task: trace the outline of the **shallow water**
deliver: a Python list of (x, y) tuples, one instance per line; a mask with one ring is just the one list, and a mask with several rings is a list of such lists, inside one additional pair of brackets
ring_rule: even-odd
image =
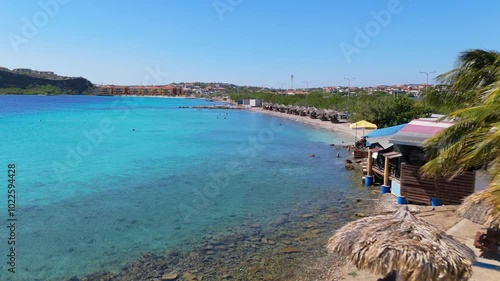
[[(339, 140), (335, 134), (253, 112), (234, 110), (205, 110), (177, 108), (183, 106), (213, 104), (203, 100), (185, 99), (137, 98), (70, 96), (0, 96), (0, 118), (2, 182), (7, 182), (7, 165), (14, 162), (16, 170), (16, 274), (7, 273), (6, 249), (2, 246), (0, 280), (55, 280), (102, 270), (114, 271), (146, 252), (174, 249), (189, 250), (208, 233), (217, 233), (229, 227), (237, 227), (245, 220), (266, 225), (282, 214), (292, 210), (299, 204), (302, 212), (340, 203), (339, 199), (366, 195), (367, 191), (358, 188), (344, 168), (343, 160), (335, 158), (337, 151), (328, 145)], [(5, 222), (7, 218), (7, 195), (0, 197), (0, 219)], [(8, 230), (4, 226), (0, 230), (0, 243), (6, 245)]]

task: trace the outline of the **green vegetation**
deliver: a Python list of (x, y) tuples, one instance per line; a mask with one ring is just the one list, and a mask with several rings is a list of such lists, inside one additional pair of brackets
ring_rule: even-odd
[(229, 96), (234, 100), (252, 98), (260, 98), (264, 101), (278, 104), (306, 106), (321, 109), (334, 109), (338, 111), (350, 113), (350, 122), (363, 120), (367, 120), (376, 124), (381, 128), (408, 122), (415, 118), (424, 116), (431, 111), (421, 102), (413, 100), (405, 95), (399, 95), (395, 97), (387, 94), (379, 93), (375, 95), (361, 94), (352, 95), (348, 97), (341, 94), (333, 94), (313, 93), (305, 95), (282, 95), (270, 93), (258, 92), (260, 93), (235, 93)]
[(392, 96), (376, 97), (365, 96), (363, 97), (359, 97), (354, 104), (351, 111), (352, 121), (367, 120), (376, 124), (379, 128), (393, 126), (404, 123), (406, 123), (416, 118), (426, 116), (430, 111), (420, 102), (413, 100), (406, 96), (390, 97)]
[(458, 67), (438, 77), (449, 85), (449, 90), (444, 92), (440, 98), (443, 103), (448, 105), (454, 103), (461, 108), (452, 112), (448, 116), (457, 120), (455, 125), (441, 132), (426, 142), (426, 152), (431, 160), (422, 169), (425, 174), (430, 176), (437, 175), (444, 175), (453, 176), (470, 169), (482, 168), (491, 174), (493, 179), (489, 186), (491, 190), (491, 195), (486, 204), (493, 208), (496, 216), (500, 218), (500, 53), (495, 51), (471, 50), (462, 53), (458, 59)]
[(0, 94), (6, 95), (5, 94), (23, 95), (27, 95), (48, 94), (53, 95), (74, 94), (78, 94), (73, 91), (63, 91), (59, 89), (59, 88), (52, 85), (45, 85), (41, 86), (32, 86), (25, 89), (19, 88), (0, 88)]

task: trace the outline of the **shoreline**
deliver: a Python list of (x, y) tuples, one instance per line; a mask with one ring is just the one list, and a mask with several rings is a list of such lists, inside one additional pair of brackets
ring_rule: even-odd
[(341, 198), (332, 203), (313, 209), (307, 209), (308, 202), (297, 202), (294, 208), (265, 223), (252, 220), (243, 221), (240, 225), (215, 233), (207, 233), (195, 247), (185, 252), (175, 249), (162, 250), (145, 253), (116, 272), (95, 272), (83, 276), (64, 279), (66, 281), (82, 281), (117, 280), (128, 281), (143, 280), (160, 281), (162, 276), (166, 274), (173, 278), (165, 280), (207, 280), (296, 280), (301, 281), (318, 280), (338, 280), (342, 271), (342, 260), (328, 253), (325, 247), (327, 239), (340, 227), (346, 223), (357, 219), (359, 213), (374, 214), (376, 205), (370, 200), (359, 201), (354, 198)]
[[(343, 142), (342, 145), (351, 145), (354, 143), (355, 137), (360, 137), (363, 133), (359, 131), (357, 132), (349, 127), (350, 123), (346, 122), (340, 123), (332, 123), (328, 121), (322, 121), (318, 119), (312, 119), (307, 116), (302, 116), (284, 113), (268, 110), (258, 107), (249, 109), (249, 111), (268, 115), (289, 120), (310, 126), (322, 129), (338, 134)], [(371, 131), (373, 130), (365, 130), (365, 134)]]

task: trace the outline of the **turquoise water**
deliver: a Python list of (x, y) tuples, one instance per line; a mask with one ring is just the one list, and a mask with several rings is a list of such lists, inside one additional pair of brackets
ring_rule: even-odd
[[(227, 227), (238, 226), (244, 221), (254, 221), (265, 224), (281, 213), (286, 212), (298, 202), (303, 202), (306, 209), (337, 202), (339, 198), (357, 196), (367, 191), (355, 188), (342, 160), (335, 157), (337, 151), (328, 144), (338, 142), (342, 136), (253, 112), (234, 110), (203, 110), (178, 108), (182, 106), (214, 104), (203, 100), (187, 99), (53, 96), (0, 96), (0, 131), (2, 142), (0, 146), (0, 178), (7, 190), (7, 164), (16, 164), (16, 274), (8, 273), (6, 264), (8, 228), (0, 227), (0, 280), (55, 280), (103, 270), (116, 270), (147, 251), (187, 250), (205, 235), (223, 231)], [(7, 225), (7, 191), (0, 198), (0, 220)]]

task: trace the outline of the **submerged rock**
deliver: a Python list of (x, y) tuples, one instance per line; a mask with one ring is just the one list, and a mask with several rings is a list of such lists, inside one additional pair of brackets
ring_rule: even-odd
[(183, 274), (183, 278), (187, 281), (193, 281), (197, 280), (196, 275), (188, 272), (187, 272)]
[(285, 254), (292, 253), (298, 253), (302, 252), (302, 250), (298, 248), (291, 247), (287, 247), (280, 250), (281, 253), (287, 253)]
[(356, 215), (354, 216), (358, 217), (362, 217), (360, 218), (365, 217), (365, 213), (359, 212), (354, 214)]
[(178, 274), (172, 273), (168, 274), (165, 274), (163, 275), (161, 280), (163, 281), (167, 281), (176, 280), (178, 278)]

